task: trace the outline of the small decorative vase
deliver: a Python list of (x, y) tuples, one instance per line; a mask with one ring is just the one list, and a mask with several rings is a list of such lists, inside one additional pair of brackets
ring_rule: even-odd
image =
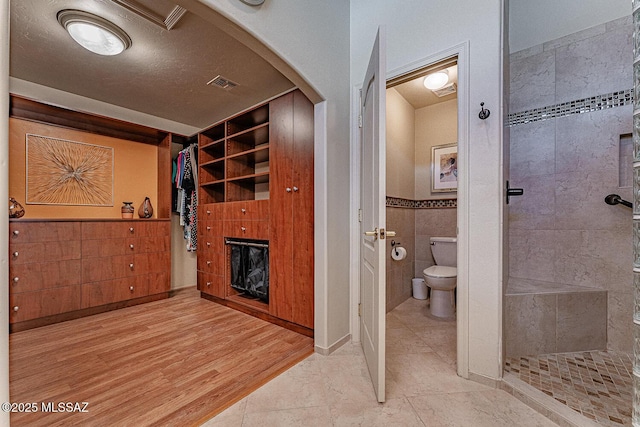
[(12, 218), (21, 218), (25, 213), (24, 207), (12, 197), (9, 197), (9, 217)]
[(151, 218), (153, 214), (153, 208), (150, 201), (149, 197), (145, 197), (145, 199), (138, 209), (138, 214), (140, 218)]
[(122, 219), (132, 219), (135, 209), (132, 205), (133, 202), (126, 202), (126, 200), (121, 208)]

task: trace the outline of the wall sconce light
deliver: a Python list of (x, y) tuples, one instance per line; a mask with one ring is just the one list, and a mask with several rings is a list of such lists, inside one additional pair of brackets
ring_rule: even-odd
[(119, 54), (131, 46), (132, 42), (131, 39), (125, 31), (109, 21), (96, 15), (84, 11), (67, 9), (60, 11), (57, 15), (58, 22), (65, 28), (73, 39), (84, 48), (96, 54), (110, 56)]
[(435, 90), (443, 88), (447, 84), (449, 80), (448, 72), (447, 70), (443, 70), (427, 75), (425, 78), (423, 83), (426, 88), (430, 90)]

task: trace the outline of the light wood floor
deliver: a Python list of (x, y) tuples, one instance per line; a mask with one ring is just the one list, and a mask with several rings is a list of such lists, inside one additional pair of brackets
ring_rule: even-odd
[[(38, 413), (11, 413), (11, 426), (89, 425), (94, 426), (198, 425), (314, 352), (312, 339), (200, 298), (194, 288), (168, 299), (12, 334), (10, 338), (10, 393), (12, 402), (36, 402)], [(88, 402), (87, 413), (42, 412), (41, 402)]]

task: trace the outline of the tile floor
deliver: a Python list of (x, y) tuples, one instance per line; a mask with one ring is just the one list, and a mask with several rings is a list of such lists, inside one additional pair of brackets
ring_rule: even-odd
[(460, 378), (455, 373), (456, 342), (455, 321), (442, 321), (427, 316), (427, 302), (410, 298), (387, 315), (387, 401), (383, 404), (377, 403), (359, 344), (347, 344), (329, 356), (313, 355), (257, 390), (203, 425), (207, 427), (218, 426), (231, 427), (272, 426), (276, 427), (301, 426), (404, 426), (437, 427), (441, 426), (490, 427), (544, 427), (557, 425), (505, 392)]
[(600, 425), (610, 427), (631, 426), (632, 378), (632, 357), (624, 353), (597, 351), (542, 355), (506, 359), (505, 371), (515, 374), (518, 378), (579, 413), (595, 421)]

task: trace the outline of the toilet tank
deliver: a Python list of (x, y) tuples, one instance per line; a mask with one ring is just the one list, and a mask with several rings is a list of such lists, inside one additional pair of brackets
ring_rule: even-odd
[(457, 267), (457, 239), (454, 237), (431, 237), (430, 239), (431, 251), (434, 259), (437, 265), (455, 267)]

